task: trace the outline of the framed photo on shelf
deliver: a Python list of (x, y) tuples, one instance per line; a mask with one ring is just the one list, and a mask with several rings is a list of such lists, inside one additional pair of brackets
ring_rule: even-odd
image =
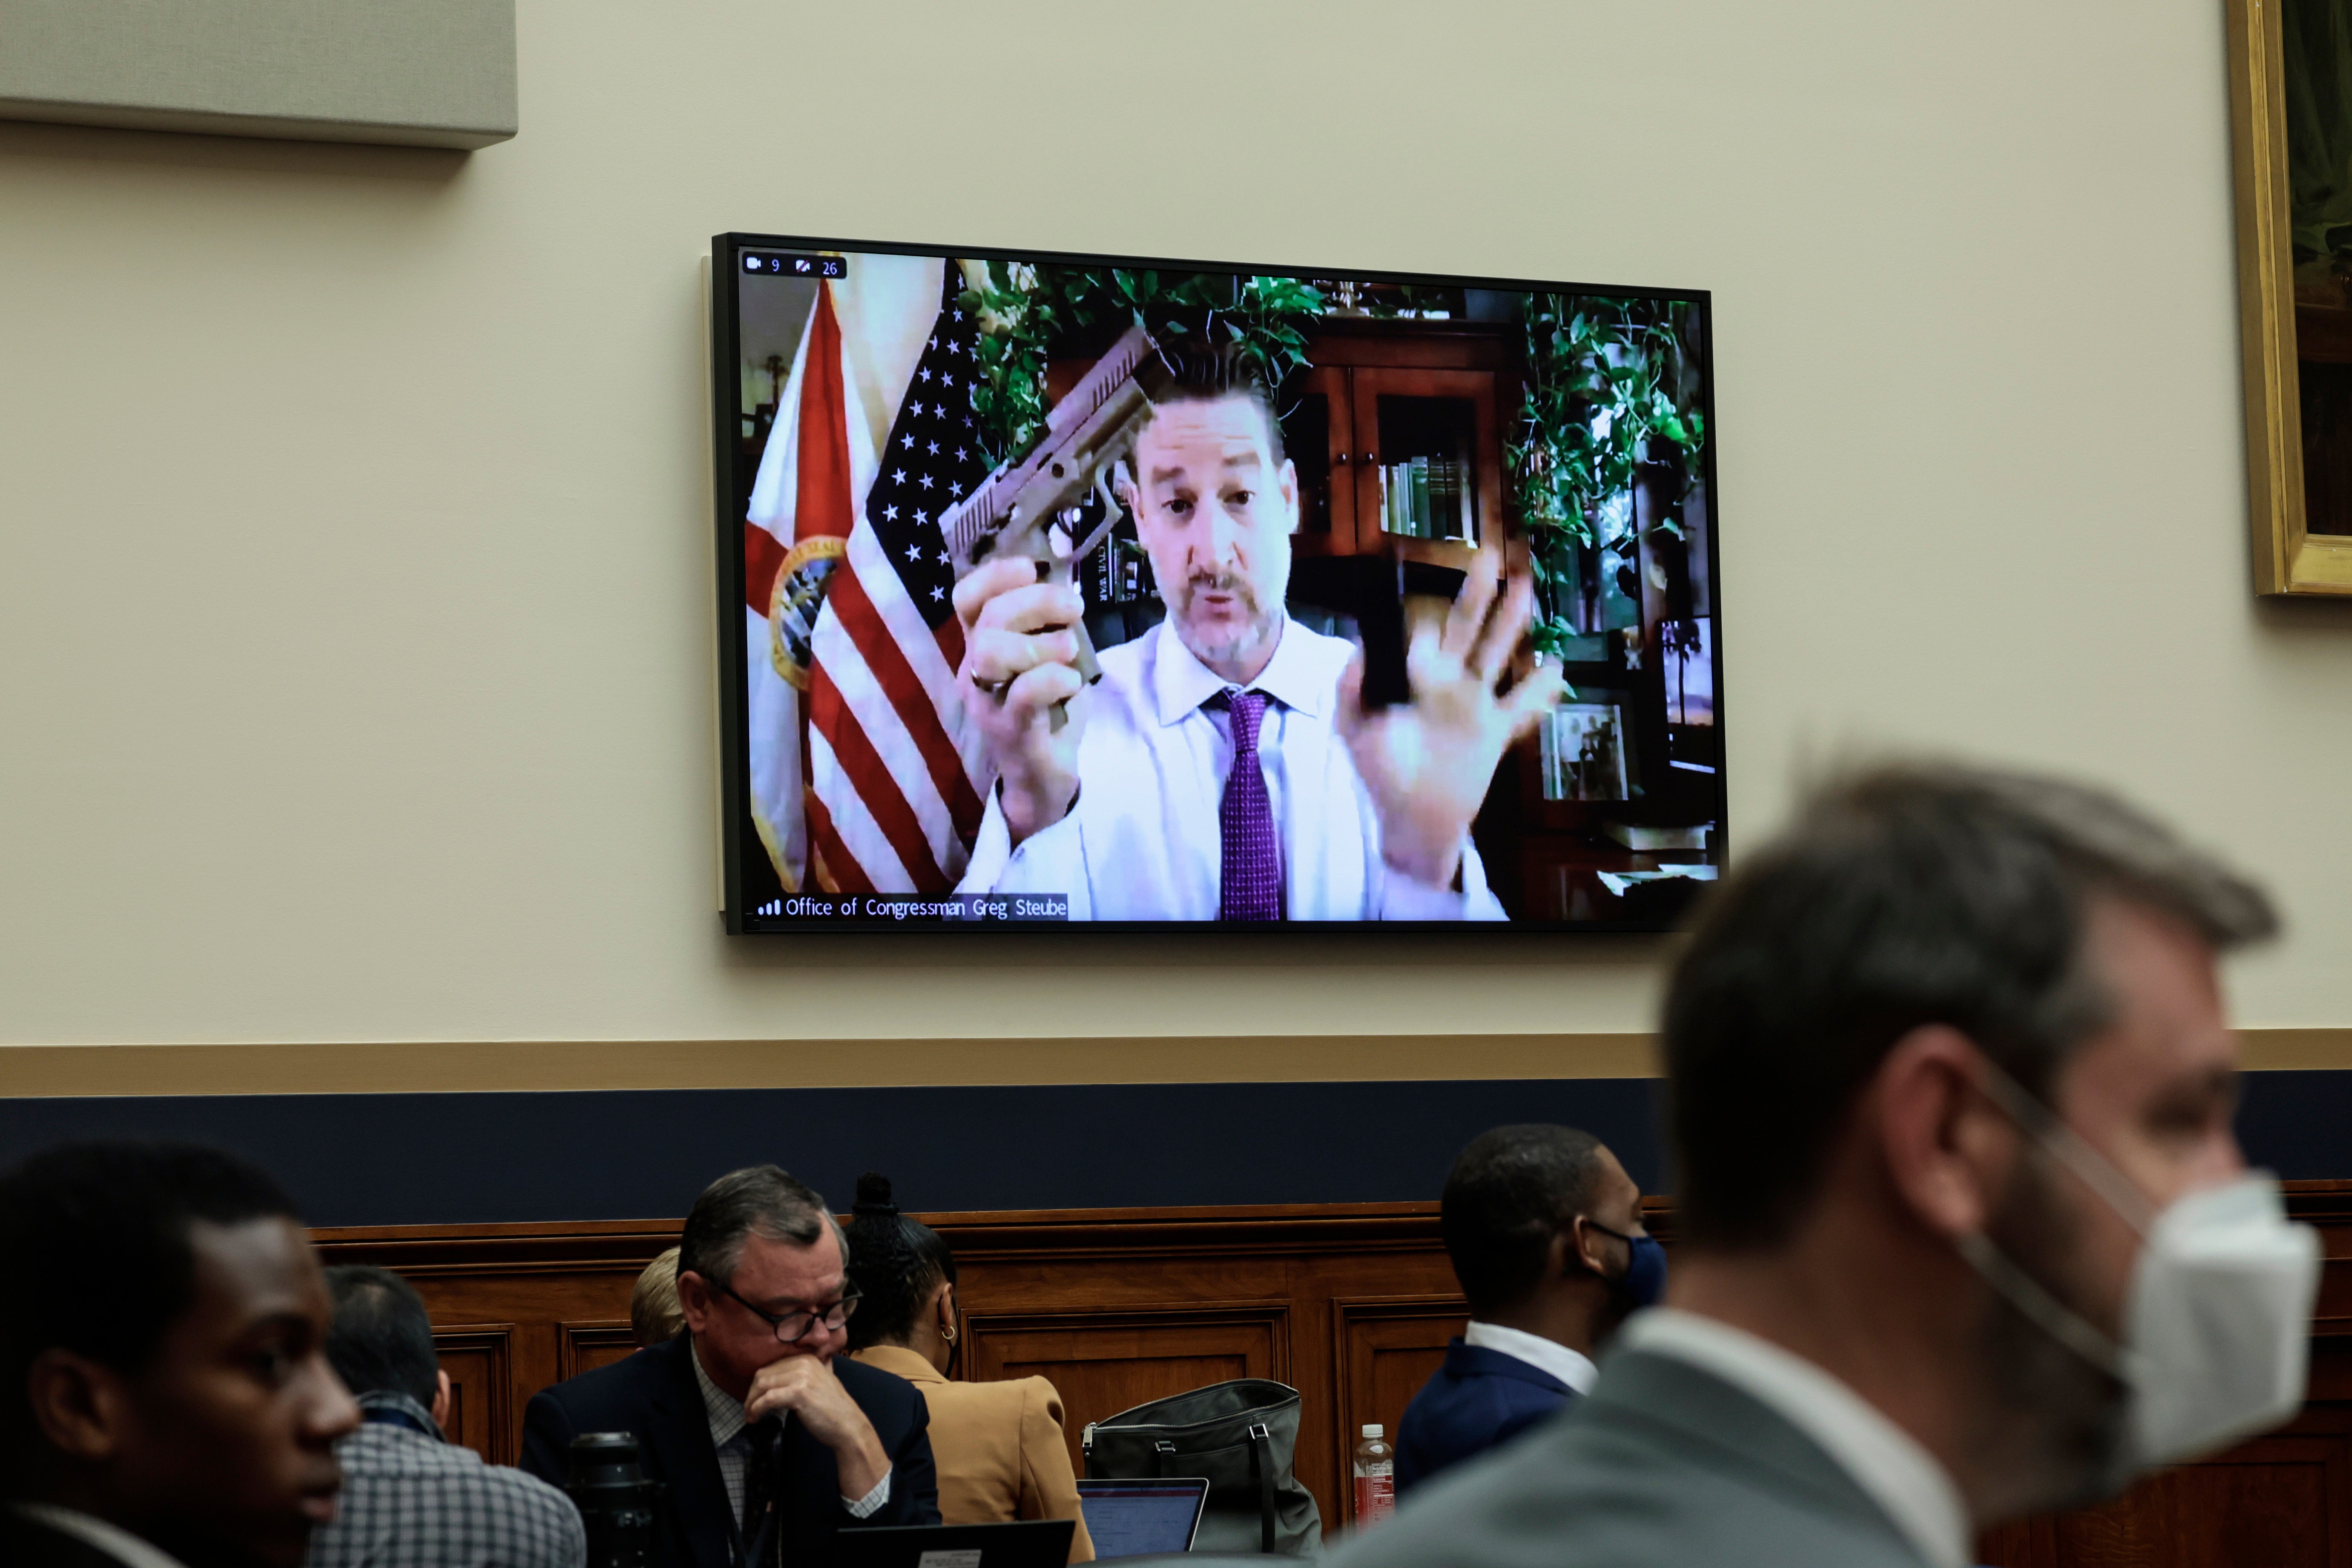
[(2260, 595), (2352, 595), (2352, 187), (2341, 174), (2352, 158), (2352, 0), (2225, 0), (2227, 26), (2254, 588)]

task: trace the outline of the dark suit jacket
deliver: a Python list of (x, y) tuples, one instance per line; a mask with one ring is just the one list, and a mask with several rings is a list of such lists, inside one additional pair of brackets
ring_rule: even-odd
[[(628, 1431), (638, 1436), (646, 1474), (667, 1487), (656, 1537), (654, 1568), (730, 1568), (730, 1507), (691, 1356), (691, 1336), (682, 1333), (675, 1339), (541, 1392), (528, 1405), (522, 1468), (561, 1487), (566, 1479), (566, 1449), (572, 1436), (589, 1432)], [(846, 1527), (940, 1523), (935, 1471), (924, 1400), (910, 1383), (840, 1355), (831, 1368), (872, 1424), (893, 1465), (890, 1501), (865, 1521), (853, 1518), (842, 1504), (835, 1457), (798, 1421), (786, 1421), (779, 1453), (785, 1478), (780, 1499), (783, 1563), (797, 1565), (829, 1563), (835, 1532)]]
[(119, 1558), (74, 1536), (18, 1514), (5, 1502), (0, 1502), (0, 1563), (11, 1568), (124, 1568)]
[(1450, 1342), (1444, 1363), (1412, 1400), (1401, 1422), (1396, 1444), (1395, 1481), (1400, 1495), (1448, 1467), (1506, 1442), (1552, 1415), (1577, 1396), (1568, 1385), (1528, 1362), (1498, 1351), (1469, 1345), (1458, 1336)]
[(1664, 1355), (1624, 1350), (1606, 1361), (1597, 1385), (1565, 1415), (1503, 1451), (1431, 1483), (1410, 1508), (1327, 1557), (1323, 1568), (1926, 1568), (1925, 1560), (1892, 1520), (1832, 1458), (1783, 1416), (1709, 1372)]

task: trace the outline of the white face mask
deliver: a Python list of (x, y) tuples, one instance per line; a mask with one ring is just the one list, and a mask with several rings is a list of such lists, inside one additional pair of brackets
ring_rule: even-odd
[(2310, 1316), (2318, 1283), (2321, 1243), (2311, 1227), (2287, 1221), (2275, 1179), (2261, 1173), (2188, 1194), (2160, 1211), (2105, 1158), (1995, 1067), (1988, 1089), (1993, 1099), (2144, 1238), (2130, 1284), (2120, 1345), (2062, 1303), (1977, 1232), (1960, 1238), (1959, 1250), (1989, 1284), (2051, 1336), (2117, 1377), (2129, 1391), (2127, 1423), (2107, 1481), (2117, 1489), (2140, 1474), (2213, 1450), (2287, 1420), (2301, 1405), (2305, 1387)]

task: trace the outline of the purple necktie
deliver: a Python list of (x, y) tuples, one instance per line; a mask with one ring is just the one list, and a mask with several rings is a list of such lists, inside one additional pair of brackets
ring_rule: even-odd
[(1227, 691), (1212, 700), (1229, 709), (1234, 757), (1220, 805), (1221, 859), (1220, 921), (1276, 921), (1285, 918), (1277, 840), (1258, 749), (1259, 730), (1269, 699), (1257, 691)]

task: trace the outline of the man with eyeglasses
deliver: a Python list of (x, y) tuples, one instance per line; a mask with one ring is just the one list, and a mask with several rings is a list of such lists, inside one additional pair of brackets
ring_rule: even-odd
[(775, 1166), (763, 1164), (722, 1175), (698, 1198), (680, 1239), (677, 1288), (686, 1327), (675, 1339), (535, 1394), (527, 1410), (523, 1469), (563, 1485), (570, 1441), (581, 1433), (626, 1431), (636, 1435), (648, 1477), (667, 1486), (652, 1568), (762, 1568), (829, 1562), (840, 1529), (940, 1522), (926, 1405), (913, 1384), (840, 1355), (856, 1299), (845, 1275), (846, 1241), (819, 1194)]

